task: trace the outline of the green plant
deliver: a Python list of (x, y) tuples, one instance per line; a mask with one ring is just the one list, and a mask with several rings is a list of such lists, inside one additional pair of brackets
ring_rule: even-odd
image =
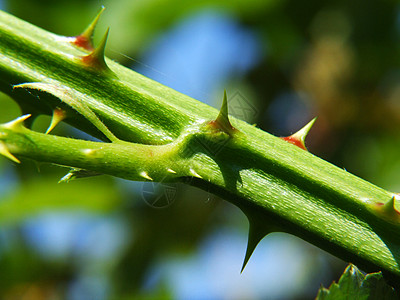
[(346, 269), (338, 282), (339, 283), (334, 283), (327, 289), (321, 287), (319, 291), (316, 299), (320, 300), (325, 299), (325, 300), (334, 299), (395, 299), (395, 292), (384, 281), (381, 273), (375, 273), (364, 275), (355, 266), (350, 264)]
[[(73, 167), (63, 180), (98, 174), (108, 174), (132, 180), (167, 181), (186, 181), (191, 178), (190, 184), (213, 192), (238, 206), (247, 216), (250, 224), (249, 241), (244, 266), (259, 241), (270, 232), (281, 231), (294, 234), (345, 260), (354, 262), (368, 271), (383, 270), (397, 280), (400, 274), (398, 265), (399, 249), (399, 214), (396, 208), (397, 195), (379, 188), (336, 167), (295, 146), (234, 118), (228, 118), (226, 95), (220, 112), (159, 84), (104, 58), (107, 33), (98, 47), (94, 49), (90, 38), (96, 21), (81, 36), (68, 38), (52, 34), (5, 14), (0, 13), (0, 64), (1, 90), (14, 98), (26, 115), (0, 127), (0, 153), (16, 162), (26, 158)], [(35, 132), (26, 128), (38, 114), (54, 115), (47, 134), (61, 119), (103, 140), (103, 143), (61, 137)], [(304, 139), (312, 122), (297, 134), (288, 139), (304, 148)], [(31, 95), (40, 95), (39, 100)]]

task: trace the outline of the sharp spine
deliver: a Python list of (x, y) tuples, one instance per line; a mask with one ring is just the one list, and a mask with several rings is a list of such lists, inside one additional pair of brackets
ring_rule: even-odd
[(0, 154), (16, 163), (20, 163), (20, 159), (19, 161), (13, 154), (11, 154), (8, 148), (4, 142), (0, 141)]
[(390, 200), (385, 203), (383, 202), (378, 202), (373, 204), (373, 209), (377, 212), (383, 217), (389, 220), (398, 224), (400, 221), (400, 212), (396, 207), (396, 201), (400, 200), (400, 198), (399, 194), (392, 194)]
[(59, 108), (55, 108), (53, 111), (52, 119), (50, 124), (48, 128), (45, 133), (46, 134), (50, 133), (58, 124), (67, 118), (67, 116), (66, 111)]
[(302, 149), (307, 151), (307, 149), (305, 145), (305, 140), (310, 130), (315, 122), (317, 118), (315, 118), (313, 119), (301, 129), (295, 133), (287, 137), (284, 137), (280, 138)]
[(173, 170), (169, 168), (168, 167), (167, 172), (174, 174), (176, 174), (176, 171)]
[(230, 122), (229, 118), (228, 109), (228, 104), (226, 90), (224, 90), (224, 94), (223, 101), (219, 114), (216, 119), (216, 120), (211, 122), (219, 129), (230, 135), (232, 135), (235, 130), (235, 129)]
[(190, 170), (189, 171), (192, 176), (202, 179), (203, 177), (198, 174), (194, 169), (190, 168)]
[(69, 181), (81, 178), (91, 177), (101, 175), (103, 174), (93, 171), (82, 169), (76, 168), (72, 168), (69, 172), (58, 181), (58, 183), (68, 183)]
[(384, 204), (382, 209), (385, 211), (390, 213), (391, 212), (396, 214), (400, 216), (400, 214), (399, 210), (398, 210), (395, 205), (397, 199), (398, 201), (399, 199), (398, 195), (394, 194), (393, 194), (392, 198), (385, 204)]
[(113, 74), (113, 73), (109, 68), (106, 63), (105, 58), (105, 50), (106, 44), (108, 37), (109, 32), (109, 28), (108, 28), (98, 47), (97, 47), (89, 54), (85, 56), (81, 57), (82, 62), (86, 65), (92, 68), (103, 71), (109, 72)]
[(28, 114), (21, 116), (14, 120), (4, 124), (2, 126), (5, 128), (17, 131), (23, 128), (24, 128), (24, 121), (31, 117), (31, 114)]
[(154, 180), (150, 177), (146, 171), (143, 171), (139, 173), (140, 176), (148, 180), (152, 181)]
[(241, 272), (241, 274), (244, 270), (250, 258), (259, 242), (268, 234), (263, 234), (259, 231), (250, 223), (248, 240), (245, 257), (242, 265)]
[(58, 183), (68, 183), (69, 181), (75, 179), (73, 178), (74, 174), (71, 172), (69, 172), (59, 180)]
[(29, 82), (27, 83), (19, 84), (14, 86), (13, 88), (19, 88), (32, 89), (48, 93), (58, 98), (63, 102), (70, 106), (75, 110), (82, 115), (88, 120), (101, 132), (111, 141), (116, 142), (120, 140), (112, 133), (89, 107), (83, 102), (78, 99), (72, 94), (72, 90), (65, 86), (58, 85), (46, 83), (36, 82)]
[(103, 5), (100, 10), (96, 16), (93, 20), (88, 26), (81, 34), (77, 36), (72, 39), (71, 43), (77, 46), (85, 49), (90, 51), (94, 50), (93, 42), (93, 38), (94, 32), (98, 22), (101, 15), (105, 9)]

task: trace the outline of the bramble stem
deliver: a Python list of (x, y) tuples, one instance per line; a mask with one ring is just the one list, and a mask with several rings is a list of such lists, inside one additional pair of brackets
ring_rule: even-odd
[[(400, 219), (395, 207), (384, 205), (398, 200), (395, 195), (361, 179), (293, 145), (234, 118), (229, 118), (232, 125), (229, 134), (210, 121), (218, 116), (218, 111), (106, 59), (108, 67), (112, 72), (104, 72), (83, 63), (81, 57), (89, 53), (72, 45), (68, 39), (45, 31), (0, 11), (0, 89), (15, 99), (25, 111), (32, 113), (50, 114), (56, 109), (62, 109), (66, 116), (65, 121), (84, 131), (111, 143), (91, 142), (49, 135), (32, 131), (18, 124), (0, 125), (0, 144), (18, 159), (27, 158), (89, 170), (135, 180), (180, 180), (193, 176), (191, 184), (212, 191), (239, 206), (246, 214), (252, 226), (252, 236), (258, 237), (249, 245), (250, 251), (264, 234), (278, 230), (294, 234), (326, 250), (343, 259), (357, 264), (369, 271), (385, 270), (400, 278), (399, 258), (400, 254)], [(29, 82), (40, 83), (17, 89), (13, 89), (14, 85)], [(219, 122), (227, 122), (226, 118), (220, 117)]]

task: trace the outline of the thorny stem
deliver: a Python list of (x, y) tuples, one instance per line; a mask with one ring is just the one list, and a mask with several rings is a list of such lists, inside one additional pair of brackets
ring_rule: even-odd
[[(398, 196), (373, 185), (283, 140), (273, 136), (237, 119), (227, 117), (226, 98), (220, 115), (216, 110), (106, 59), (107, 66), (98, 63), (104, 50), (97, 48), (90, 53), (73, 45), (74, 38), (61, 37), (42, 30), (0, 11), (0, 89), (15, 99), (24, 111), (34, 114), (52, 114), (53, 110), (65, 121), (105, 141), (91, 142), (43, 134), (24, 128), (22, 119), (0, 126), (0, 153), (17, 162), (25, 157), (117, 176), (134, 180), (177, 181), (192, 177), (190, 184), (212, 191), (240, 207), (249, 219), (251, 233), (245, 263), (261, 238), (272, 231), (284, 231), (298, 236), (345, 260), (355, 263), (369, 271), (386, 271), (396, 278), (400, 278), (400, 218), (395, 206)], [(304, 137), (311, 125), (289, 140), (296, 145), (304, 145)], [(12, 89), (16, 84), (25, 84), (17, 89)], [(31, 94), (39, 95), (39, 99)]]

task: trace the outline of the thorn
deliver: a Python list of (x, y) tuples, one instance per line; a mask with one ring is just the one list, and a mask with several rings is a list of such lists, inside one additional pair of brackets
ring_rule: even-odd
[(2, 155), (16, 163), (20, 163), (20, 159), (19, 161), (13, 154), (12, 155), (4, 142), (0, 141), (0, 155)]
[(4, 124), (3, 127), (9, 129), (17, 131), (23, 128), (24, 128), (24, 121), (31, 117), (31, 114), (28, 114), (21, 116), (14, 120)]
[(224, 90), (224, 96), (222, 105), (219, 114), (216, 119), (216, 120), (210, 122), (210, 125), (226, 133), (231, 136), (234, 132), (236, 130), (231, 124), (229, 120), (227, 99), (226, 90)]
[(393, 194), (392, 198), (385, 204), (383, 205), (382, 210), (383, 210), (389, 213), (393, 213), (394, 212), (395, 214), (400, 216), (400, 211), (395, 207), (396, 200), (400, 200), (400, 198), (397, 194)]
[(59, 108), (55, 108), (53, 112), (52, 119), (50, 124), (48, 128), (45, 133), (46, 134), (50, 133), (57, 125), (67, 117), (66, 112), (66, 111)]
[(395, 196), (391, 196), (393, 197), (385, 204), (384, 204), (383, 208), (389, 210), (390, 210), (394, 209), (395, 205)]
[(202, 176), (201, 176), (193, 169), (191, 167), (189, 171), (192, 176), (202, 179)]
[(153, 181), (153, 179), (149, 176), (147, 172), (143, 171), (139, 173), (140, 176), (148, 180)]
[(105, 61), (105, 49), (108, 36), (109, 32), (109, 28), (108, 28), (105, 34), (98, 47), (94, 49), (91, 53), (85, 56), (81, 57), (82, 62), (86, 65), (92, 68), (104, 71), (111, 72), (112, 72), (108, 67)]
[(30, 82), (12, 86), (15, 88), (19, 88), (32, 89), (48, 93), (58, 98), (83, 116), (89, 121), (106, 137), (111, 141), (114, 142), (120, 141), (104, 124), (91, 109), (91, 108), (84, 103), (85, 102), (78, 100), (81, 94), (65, 86), (58, 85), (54, 84), (35, 82)]
[(314, 118), (306, 125), (301, 129), (294, 134), (290, 136), (286, 137), (282, 137), (280, 138), (302, 149), (307, 151), (307, 149), (305, 145), (305, 139), (308, 133), (312, 127), (315, 122), (317, 118)]
[(96, 16), (93, 20), (83, 32), (79, 35), (73, 38), (74, 39), (70, 42), (76, 46), (83, 48), (90, 51), (94, 50), (93, 41), (93, 37), (95, 28), (98, 22), (101, 15), (105, 9), (103, 5), (100, 10)]
[(74, 179), (73, 176), (74, 178), (74, 174), (71, 172), (69, 172), (59, 180), (58, 183), (68, 183), (69, 181)]
[(245, 257), (243, 263), (241, 270), (241, 274), (243, 272), (250, 258), (259, 242), (270, 232), (266, 233), (265, 232), (260, 230), (255, 226), (254, 225), (250, 218), (249, 219), (249, 233), (248, 240)]
[(400, 195), (398, 194), (392, 194), (392, 196), (390, 200), (385, 203), (379, 202), (374, 204), (374, 209), (380, 212), (384, 216), (392, 221), (396, 222), (397, 224), (400, 220), (400, 212), (396, 207), (396, 201), (400, 201)]
[[(31, 117), (26, 120), (25, 120), (24, 124), (26, 128), (31, 129), (32, 129), (33, 124), (36, 119), (39, 115), (40, 114), (31, 114)], [(23, 113), (25, 114), (24, 111)]]
[(166, 170), (170, 173), (175, 174), (177, 173), (173, 170), (169, 168)]
[(91, 177), (101, 175), (103, 174), (93, 171), (82, 169), (76, 168), (72, 168), (69, 172), (58, 181), (58, 183), (67, 183), (71, 180), (73, 180), (81, 178)]
[(259, 212), (252, 210), (247, 209), (249, 208), (244, 207), (240, 207), (240, 208), (246, 216), (248, 220), (249, 224), (249, 231), (248, 240), (245, 257), (243, 263), (241, 270), (241, 274), (243, 272), (250, 258), (256, 247), (263, 238), (272, 232), (276, 232), (281, 231), (280, 227), (276, 225), (276, 223), (271, 222), (263, 217)]

